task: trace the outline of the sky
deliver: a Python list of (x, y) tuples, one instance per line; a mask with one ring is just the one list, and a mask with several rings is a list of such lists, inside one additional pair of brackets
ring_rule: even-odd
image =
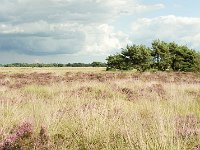
[(169, 42), (174, 41), (180, 44), (187, 45), (193, 49), (200, 50), (200, 0), (122, 0), (0, 0), (0, 63), (4, 64), (9, 63), (72, 63), (76, 62), (89, 63), (95, 61), (105, 62), (105, 58), (109, 55), (119, 52), (128, 44), (144, 44), (150, 47), (152, 40), (159, 39)]

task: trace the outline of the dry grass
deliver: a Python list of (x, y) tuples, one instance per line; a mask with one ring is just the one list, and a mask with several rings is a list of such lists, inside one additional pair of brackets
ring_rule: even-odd
[(50, 68), (44, 70), (36, 68), (23, 68), (20, 74), (20, 69), (10, 68), (1, 68), (0, 77), (0, 149), (20, 149), (48, 149), (52, 150), (77, 149), (89, 149), (93, 150), (100, 149), (120, 149), (152, 150), (156, 149), (165, 150), (179, 150), (198, 149), (200, 145), (200, 74), (196, 73), (139, 73), (127, 72), (123, 73), (117, 72), (105, 72), (102, 68), (98, 69), (90, 68), (82, 73), (79, 69), (70, 70)]
[(97, 73), (105, 71), (105, 68), (103, 67), (96, 68), (90, 67), (59, 67), (61, 68), (57, 67), (44, 67), (40, 68), (34, 67), (35, 68), (27, 67), (7, 67), (9, 68), (0, 67), (0, 73), (14, 74), (19, 73), (28, 73), (26, 72), (33, 73), (35, 72), (40, 73), (52, 73), (56, 74), (61, 75), (65, 74), (67, 72), (71, 72), (75, 73), (80, 72), (84, 72), (89, 73), (87, 72)]

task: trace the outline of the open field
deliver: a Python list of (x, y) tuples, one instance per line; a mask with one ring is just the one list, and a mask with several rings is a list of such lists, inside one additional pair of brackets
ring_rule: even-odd
[(18, 67), (20, 68), (14, 67), (7, 67), (9, 68), (5, 67), (6, 68), (2, 67), (1, 69), (0, 67), (0, 73), (14, 74), (15, 73), (35, 73), (33, 72), (42, 73), (54, 73), (58, 75), (62, 75), (66, 73), (67, 72), (71, 72), (75, 73), (79, 72), (88, 73), (100, 73), (105, 72), (105, 68), (103, 67), (96, 68), (90, 67), (45, 67), (39, 68), (33, 67), (35, 68), (27, 67)]
[(27, 150), (31, 149), (66, 150), (64, 149), (96, 150), (103, 149), (108, 150), (112, 149), (127, 150), (131, 149), (136, 150), (196, 150), (200, 149), (200, 73), (181, 73), (163, 72), (151, 73), (147, 72), (143, 73), (129, 72), (106, 72), (104, 68), (0, 68), (0, 149), (23, 149)]

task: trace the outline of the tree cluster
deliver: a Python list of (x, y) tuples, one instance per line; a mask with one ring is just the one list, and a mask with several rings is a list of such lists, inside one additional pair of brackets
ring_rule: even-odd
[(106, 63), (98, 62), (94, 62), (90, 63), (70, 63), (66, 64), (56, 63), (49, 64), (37, 63), (32, 64), (24, 63), (20, 63), (4, 64), (5, 65), (0, 64), (0, 67), (106, 67)]
[(144, 45), (133, 45), (131, 46), (127, 45), (127, 47), (122, 49), (121, 53), (116, 54), (114, 55), (108, 56), (107, 61), (107, 70), (129, 70), (136, 69), (139, 71), (145, 71), (151, 69), (162, 71), (168, 70), (179, 71), (193, 72), (194, 71), (200, 71), (200, 53), (192, 49), (191, 49), (184, 45), (179, 45), (174, 42), (172, 42), (168, 43), (163, 41), (157, 40), (156, 40), (152, 42), (152, 46), (148, 47)]

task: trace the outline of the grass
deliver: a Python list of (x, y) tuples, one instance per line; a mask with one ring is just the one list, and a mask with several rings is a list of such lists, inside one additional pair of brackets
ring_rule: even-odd
[[(5, 145), (5, 140), (9, 138), (13, 133), (14, 129), (19, 130), (23, 123), (28, 122), (32, 126), (30, 134), (21, 136), (16, 140), (6, 144), (12, 147), (20, 147), (24, 149), (48, 149), (52, 150), (71, 149), (103, 149), (107, 150), (114, 149), (120, 149), (152, 150), (156, 149), (161, 150), (182, 150), (197, 149), (200, 143), (200, 74), (194, 73), (140, 73), (119, 73), (105, 72), (102, 68), (85, 70), (84, 72), (80, 72), (79, 68), (76, 70), (70, 70), (50, 68), (44, 71), (37, 68), (31, 69), (24, 68), (23, 74), (19, 75), (19, 69), (11, 69), (5, 68), (1, 70), (0, 87), (0, 142)], [(48, 72), (52, 74), (43, 74)]]
[(54, 73), (60, 75), (62, 75), (67, 72), (71, 72), (75, 73), (80, 72), (90, 73), (90, 72), (94, 73), (105, 72), (105, 68), (103, 67), (96, 68), (90, 67), (44, 67), (40, 68), (34, 67), (35, 68), (27, 67), (0, 67), (0, 73), (14, 74), (17, 73), (27, 73), (27, 72), (31, 73), (35, 72), (40, 73)]

